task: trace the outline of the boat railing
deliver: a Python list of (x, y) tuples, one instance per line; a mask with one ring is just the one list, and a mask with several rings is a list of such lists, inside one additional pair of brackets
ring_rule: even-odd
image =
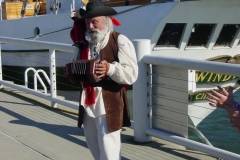
[[(152, 140), (152, 136), (159, 138), (178, 144), (182, 145), (189, 149), (197, 150), (222, 159), (240, 159), (240, 155), (221, 149), (187, 139), (188, 125), (188, 70), (202, 70), (217, 73), (239, 76), (240, 74), (240, 66), (232, 64), (227, 64), (189, 59), (175, 58), (160, 56), (151, 52), (151, 44), (150, 40), (140, 40), (135, 39), (133, 43), (135, 47), (137, 55), (139, 70), (139, 75), (137, 80), (133, 86), (133, 100), (134, 140), (138, 142), (147, 142)], [(49, 61), (50, 93), (42, 93), (26, 87), (3, 80), (2, 63), (0, 58), (0, 84), (4, 86), (8, 86), (21, 91), (26, 92), (47, 100), (51, 101), (51, 107), (58, 108), (57, 103), (71, 108), (78, 109), (78, 104), (57, 97), (56, 82), (56, 63), (55, 50), (73, 54), (77, 52), (77, 48), (69, 44), (54, 43), (50, 42), (34, 41), (30, 40), (4, 37), (0, 37), (0, 43), (28, 46), (34, 48), (49, 49)], [(167, 87), (160, 87), (166, 82)], [(167, 107), (168, 110), (163, 110), (162, 107)], [(2, 57), (1, 50), (0, 48), (0, 57)], [(169, 72), (171, 76), (166, 76)], [(174, 122), (169, 123), (172, 119)], [(171, 77), (179, 77), (175, 79)], [(162, 98), (167, 96), (167, 98)]]

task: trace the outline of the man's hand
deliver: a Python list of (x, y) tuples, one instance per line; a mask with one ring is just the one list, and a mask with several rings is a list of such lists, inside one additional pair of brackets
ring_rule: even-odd
[(206, 99), (210, 102), (209, 104), (214, 107), (217, 107), (222, 108), (227, 110), (228, 112), (229, 113), (227, 117), (229, 118), (231, 123), (232, 123), (232, 126), (236, 128), (239, 134), (240, 132), (240, 111), (236, 106), (233, 95), (233, 90), (230, 86), (228, 92), (225, 89), (218, 86), (219, 90), (223, 93), (220, 93), (215, 90), (211, 90), (211, 94), (207, 94), (208, 96)]
[(209, 104), (214, 107), (217, 107), (225, 109), (231, 114), (233, 114), (236, 109), (236, 105), (234, 100), (232, 90), (233, 90), (230, 86), (228, 91), (226, 91), (223, 87), (222, 89), (219, 85), (218, 88), (222, 93), (220, 93), (215, 90), (211, 90), (211, 94), (207, 93), (208, 97), (206, 99), (210, 102)]
[(96, 74), (98, 79), (102, 79), (106, 77), (104, 76), (106, 76), (109, 69), (109, 63), (105, 60), (101, 61), (100, 60), (97, 64), (96, 62), (95, 73)]

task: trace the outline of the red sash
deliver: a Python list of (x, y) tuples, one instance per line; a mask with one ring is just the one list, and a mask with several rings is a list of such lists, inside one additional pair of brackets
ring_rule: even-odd
[[(88, 45), (86, 45), (81, 49), (80, 58), (82, 60), (86, 59), (87, 61), (88, 59), (88, 51), (89, 53), (88, 43), (85, 38), (86, 27), (85, 23), (85, 19), (81, 19), (76, 19), (74, 20), (74, 24), (72, 30), (70, 32), (70, 36), (75, 45), (77, 41), (83, 41)], [(87, 89), (86, 90), (85, 103), (88, 106), (95, 104), (95, 100), (94, 87), (91, 86), (89, 82), (82, 82), (82, 86)]]

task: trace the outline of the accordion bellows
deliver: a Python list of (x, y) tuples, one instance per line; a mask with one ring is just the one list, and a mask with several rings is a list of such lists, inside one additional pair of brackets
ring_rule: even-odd
[(66, 64), (65, 70), (65, 74), (70, 81), (74, 84), (74, 83), (85, 82), (98, 82), (99, 80), (96, 75), (95, 72), (95, 63), (99, 61), (95, 59), (96, 60), (77, 60), (70, 63)]

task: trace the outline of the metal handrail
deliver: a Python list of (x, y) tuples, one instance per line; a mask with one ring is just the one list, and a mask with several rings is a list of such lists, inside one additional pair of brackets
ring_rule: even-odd
[[(182, 136), (184, 135), (178, 136), (177, 133), (172, 134), (162, 131), (158, 129), (153, 129), (151, 126), (151, 108), (146, 106), (151, 99), (147, 97), (151, 91), (148, 87), (148, 82), (151, 78), (145, 73), (149, 73), (149, 65), (153, 65), (174, 68), (178, 69), (195, 70), (205, 70), (203, 71), (239, 76), (240, 74), (240, 66), (233, 64), (227, 64), (215, 62), (203, 61), (191, 59), (176, 58), (164, 56), (162, 56), (155, 54), (151, 54), (151, 43), (149, 39), (134, 39), (133, 42), (136, 51), (138, 63), (139, 71), (139, 75), (137, 80), (133, 86), (134, 94), (133, 92), (134, 128), (134, 140), (138, 142), (148, 142), (152, 140), (151, 136), (152, 136), (166, 140), (186, 147), (186, 148), (200, 151), (219, 158), (231, 160), (240, 159), (240, 155), (227, 151), (211, 146), (190, 140)], [(183, 126), (187, 126), (189, 124), (182, 124)]]
[(194, 126), (188, 125), (188, 129), (195, 133), (202, 141), (204, 143), (210, 146), (213, 146), (203, 134), (195, 127)]
[(227, 151), (211, 146), (207, 145), (191, 140), (178, 136), (161, 131), (149, 128), (144, 132), (148, 135), (152, 135), (158, 138), (166, 140), (170, 142), (176, 143), (191, 149), (200, 151), (206, 153), (215, 157), (219, 157), (224, 159), (227, 160), (233, 160), (240, 159), (240, 155)]
[(240, 74), (240, 65), (227, 63), (216, 62), (199, 60), (182, 58), (176, 58), (164, 56), (154, 55), (150, 54), (152, 55), (145, 55), (143, 58), (144, 63), (148, 64), (165, 66), (175, 68), (179, 68), (193, 70), (203, 70), (207, 72), (219, 73), (229, 75), (239, 76)]
[(38, 73), (41, 72), (42, 73), (49, 84), (50, 86), (51, 84), (50, 83), (50, 79), (49, 78), (45, 72), (46, 71), (39, 69), (41, 70), (37, 70), (34, 75), (34, 88), (37, 92), (37, 81), (38, 79), (44, 88), (45, 93), (47, 93), (47, 89), (41, 78)]
[(30, 67), (26, 69), (24, 75), (25, 79), (24, 77), (25, 81), (25, 87), (28, 88), (28, 71), (31, 70), (34, 72), (34, 89), (36, 92), (38, 88), (37, 87), (37, 81), (38, 79), (44, 89), (44, 93), (47, 93), (47, 88), (43, 81), (42, 80), (38, 73), (41, 72), (42, 72), (45, 77), (45, 78), (48, 82), (50, 86), (50, 80), (46, 73), (44, 73), (46, 72), (40, 69), (41, 70), (35, 70), (34, 68)]
[(27, 76), (29, 71), (32, 70), (35, 74), (36, 70), (34, 68), (30, 67), (26, 69), (24, 73), (24, 77), (25, 87), (28, 88), (28, 76)]

